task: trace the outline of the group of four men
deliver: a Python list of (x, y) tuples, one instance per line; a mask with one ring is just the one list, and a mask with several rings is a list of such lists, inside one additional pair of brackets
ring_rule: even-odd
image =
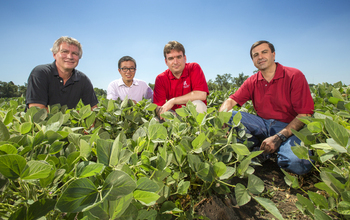
[[(218, 111), (229, 111), (236, 105), (242, 106), (247, 100), (252, 100), (257, 116), (242, 112), (242, 122), (246, 129), (253, 136), (249, 140), (266, 154), (277, 153), (277, 163), (281, 168), (297, 174), (305, 174), (311, 170), (312, 164), (307, 160), (300, 159), (292, 152), (291, 147), (302, 142), (297, 137), (293, 135), (291, 129), (299, 130), (305, 125), (297, 118), (312, 115), (314, 108), (313, 100), (305, 77), (302, 72), (297, 69), (283, 66), (275, 61), (275, 48), (269, 41), (258, 41), (251, 46), (250, 55), (255, 66), (259, 71), (247, 79), (240, 88), (223, 103)], [(122, 78), (110, 83), (107, 90), (107, 99), (131, 99), (136, 103), (144, 98), (151, 99), (157, 105), (156, 112), (157, 116), (162, 119), (161, 114), (167, 111), (172, 111), (185, 105), (189, 100), (195, 104), (198, 112), (206, 112), (206, 98), (209, 92), (204, 74), (200, 66), (196, 63), (186, 63), (186, 58), (184, 46), (176, 41), (170, 41), (164, 48), (165, 63), (169, 68), (156, 77), (154, 91), (143, 81), (134, 78), (136, 70), (136, 62), (131, 56), (123, 56), (118, 63), (118, 70)], [(55, 61), (51, 64), (37, 66), (32, 71), (29, 77), (26, 98), (27, 107), (36, 106), (42, 108), (58, 103), (66, 105), (70, 108), (75, 108), (80, 99), (85, 105), (89, 104), (93, 108), (97, 107), (98, 101), (89, 78), (81, 72), (75, 69), (82, 55), (82, 46), (76, 39), (68, 37), (60, 37), (53, 45), (52, 51)], [(233, 110), (231, 120), (237, 112)]]

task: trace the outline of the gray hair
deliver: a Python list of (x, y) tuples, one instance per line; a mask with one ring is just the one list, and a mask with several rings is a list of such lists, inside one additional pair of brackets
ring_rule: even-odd
[(57, 54), (59, 50), (60, 45), (64, 42), (70, 45), (74, 45), (78, 47), (79, 51), (79, 59), (81, 58), (83, 53), (81, 44), (74, 38), (73, 38), (66, 36), (62, 36), (54, 42), (53, 46), (50, 50), (54, 53), (52, 54)]

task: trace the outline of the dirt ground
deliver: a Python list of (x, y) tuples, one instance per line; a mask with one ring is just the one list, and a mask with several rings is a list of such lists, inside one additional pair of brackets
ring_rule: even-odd
[[(303, 195), (303, 191), (290, 188), (285, 182), (283, 173), (273, 159), (267, 161), (261, 166), (255, 167), (255, 171), (254, 174), (263, 180), (265, 184), (265, 190), (262, 196), (271, 199), (275, 204), (285, 219), (310, 219), (310, 218), (302, 214), (295, 205), (297, 199), (296, 195), (298, 193)], [(272, 219), (276, 219), (273, 215), (268, 212), (253, 199), (246, 205), (238, 207), (234, 197), (234, 190), (232, 190), (232, 194), (222, 196), (220, 195), (215, 195), (209, 198), (198, 207), (198, 213), (212, 220), (238, 220), (242, 219), (249, 220)], [(317, 191), (317, 189), (312, 185), (317, 182), (316, 175), (318, 173), (312, 172), (311, 173), (298, 177), (299, 183), (305, 191), (311, 190), (312, 191)], [(236, 178), (232, 180), (232, 184), (242, 183), (243, 185), (247, 186), (247, 180)]]

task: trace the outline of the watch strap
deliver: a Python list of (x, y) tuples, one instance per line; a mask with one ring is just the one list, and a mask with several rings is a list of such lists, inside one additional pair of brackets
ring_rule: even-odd
[(278, 132), (276, 135), (284, 142), (287, 140), (287, 137), (282, 134), (283, 133)]

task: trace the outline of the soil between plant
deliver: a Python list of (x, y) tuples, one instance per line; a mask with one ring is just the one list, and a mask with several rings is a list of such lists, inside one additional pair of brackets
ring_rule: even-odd
[[(256, 166), (254, 174), (263, 180), (265, 184), (265, 190), (261, 196), (269, 199), (273, 201), (280, 212), (285, 219), (310, 219), (309, 217), (301, 213), (295, 205), (297, 199), (296, 195), (299, 194), (306, 196), (301, 190), (297, 190), (290, 187), (285, 183), (284, 176), (285, 176), (278, 166), (274, 158), (273, 158), (263, 163), (263, 166)], [(224, 195), (213, 195), (200, 204), (197, 208), (198, 213), (212, 220), (238, 220), (242, 219), (249, 220), (272, 219), (278, 219), (268, 212), (253, 199), (245, 205), (240, 207), (238, 206), (234, 197), (234, 189), (231, 189), (232, 194)], [(314, 183), (318, 182), (316, 176), (316, 172), (311, 172), (302, 176), (298, 176), (299, 183), (305, 191), (311, 190), (312, 191), (317, 191), (317, 188), (314, 187)], [(247, 187), (247, 179), (233, 178), (231, 184), (236, 185), (237, 183), (241, 183)]]

